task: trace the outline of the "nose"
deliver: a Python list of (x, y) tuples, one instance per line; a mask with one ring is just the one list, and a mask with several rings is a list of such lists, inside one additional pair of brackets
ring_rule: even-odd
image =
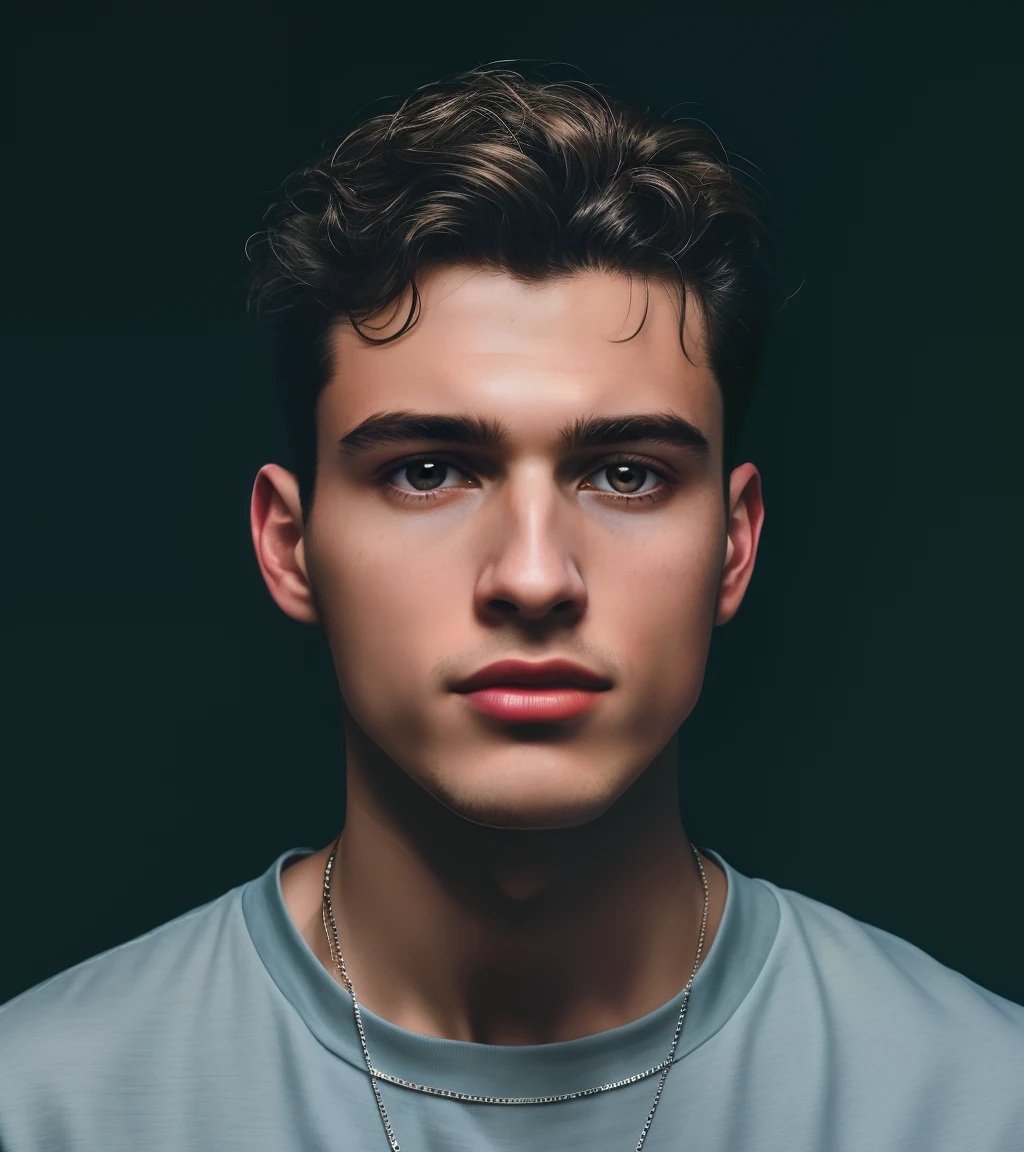
[(576, 557), (576, 543), (571, 506), (563, 497), (553, 479), (539, 467), (531, 473), (510, 480), (500, 498), (494, 502), (486, 532), (485, 558), (476, 587), (476, 611), (488, 622), (504, 622), (514, 619), (535, 622), (545, 620), (561, 625), (574, 624), (584, 613), (588, 594)]

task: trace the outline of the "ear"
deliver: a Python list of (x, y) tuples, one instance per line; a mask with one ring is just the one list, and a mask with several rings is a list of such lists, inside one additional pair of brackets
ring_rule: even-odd
[(764, 514), (760, 476), (754, 464), (746, 463), (732, 471), (730, 479), (726, 553), (721, 575), (715, 618), (715, 625), (727, 623), (736, 613), (741, 603), (752, 575)]
[(253, 543), (261, 573), (273, 599), (288, 616), (305, 623), (317, 623), (318, 618), (307, 569), (304, 551), (304, 528), (297, 478), (279, 465), (267, 464), (258, 472), (252, 492), (250, 518)]

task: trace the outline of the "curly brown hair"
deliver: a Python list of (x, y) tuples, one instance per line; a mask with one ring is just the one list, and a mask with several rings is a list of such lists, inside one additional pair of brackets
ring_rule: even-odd
[(327, 334), (336, 320), (347, 317), (366, 340), (378, 340), (362, 324), (410, 290), (411, 306), (394, 340), (415, 324), (421, 307), (415, 277), (432, 265), (475, 262), (532, 280), (593, 269), (666, 279), (682, 290), (681, 340), (688, 291), (701, 302), (709, 360), (723, 397), (726, 477), (753, 390), (771, 306), (770, 271), (764, 258), (766, 234), (751, 194), (740, 181), (717, 137), (699, 121), (668, 122), (584, 82), (533, 80), (505, 67), (485, 66), (417, 89), (393, 113), (370, 117), (312, 163), (287, 178), (281, 199), (268, 210), (265, 230), (250, 238), (250, 310), (275, 338), (279, 387), (306, 518), (311, 508), (316, 466), (315, 405), (330, 372)]

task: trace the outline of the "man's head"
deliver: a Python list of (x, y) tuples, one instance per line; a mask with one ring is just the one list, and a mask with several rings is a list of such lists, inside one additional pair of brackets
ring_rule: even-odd
[[(763, 514), (756, 469), (727, 467), (756, 373), (768, 299), (757, 257), (760, 226), (711, 135), (701, 128), (663, 124), (580, 85), (538, 85), (501, 70), (479, 72), (419, 91), (393, 116), (370, 120), (294, 181), (253, 254), (254, 306), (275, 331), (297, 477), (274, 465), (262, 469), (253, 496), (253, 541), (271, 593), (290, 616), (323, 624), (332, 651), (352, 743), (378, 750), (442, 803), (469, 820), (496, 826), (555, 827), (583, 824), (609, 808), (669, 740), (697, 702), (713, 626), (735, 614), (750, 578)], [(569, 659), (595, 675), (590, 707), (569, 719), (514, 721), (468, 692), (479, 669), (508, 658), (530, 662)]]

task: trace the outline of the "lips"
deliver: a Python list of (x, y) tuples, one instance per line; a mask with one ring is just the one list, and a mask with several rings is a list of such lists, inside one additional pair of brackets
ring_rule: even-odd
[(567, 660), (556, 659), (540, 662), (505, 660), (487, 666), (455, 686), (453, 690), (464, 696), (474, 709), (497, 719), (516, 722), (551, 722), (571, 719), (581, 715), (596, 705), (603, 693), (612, 687), (611, 682), (586, 668)]

